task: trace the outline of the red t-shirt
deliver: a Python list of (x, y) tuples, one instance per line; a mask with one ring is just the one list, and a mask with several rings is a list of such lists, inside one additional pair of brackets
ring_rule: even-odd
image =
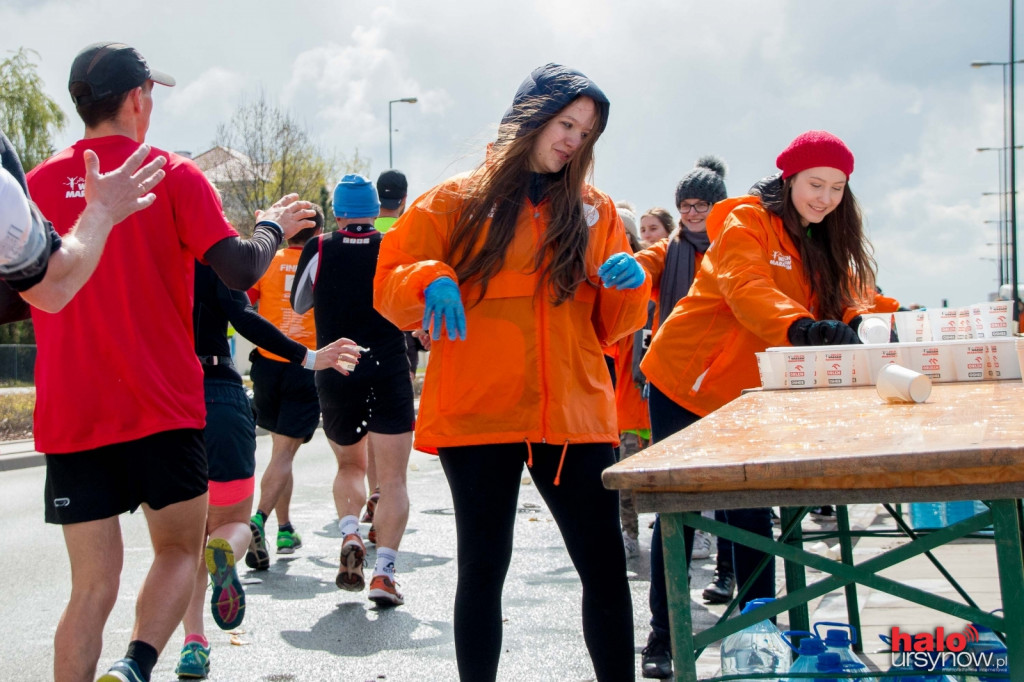
[[(191, 160), (153, 148), (147, 162), (158, 155), (167, 157), (166, 176), (155, 188), (156, 202), (114, 227), (95, 273), (64, 309), (54, 315), (32, 308), (37, 344), (34, 432), (36, 449), (47, 454), (74, 452), (137, 439), (166, 430), (205, 427), (205, 412), (202, 371), (193, 348), (192, 309), (194, 262), (218, 241), (238, 234), (225, 218), (217, 192)], [(83, 150), (92, 149), (99, 155), (101, 171), (115, 170), (139, 145), (123, 135), (82, 140), (39, 165), (27, 175), (32, 197), (61, 236), (69, 231), (85, 207)]]

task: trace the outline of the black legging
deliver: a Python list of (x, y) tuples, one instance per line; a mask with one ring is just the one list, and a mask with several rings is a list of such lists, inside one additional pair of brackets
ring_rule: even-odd
[[(553, 485), (563, 447), (532, 443), (533, 457), (532, 478), (556, 522), (583, 585), (582, 621), (584, 638), (599, 681), (635, 680), (632, 608), (619, 523), (617, 492), (603, 488), (600, 473), (614, 462), (610, 443), (569, 445), (558, 486)], [(454, 637), (460, 679), (484, 682), (496, 679), (502, 636), (501, 592), (511, 559), (518, 494), (527, 453), (526, 443), (440, 448), (440, 460), (452, 491), (457, 533), (458, 578), (454, 610)]]

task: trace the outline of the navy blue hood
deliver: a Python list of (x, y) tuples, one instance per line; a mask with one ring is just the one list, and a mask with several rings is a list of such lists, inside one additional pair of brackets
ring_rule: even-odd
[(587, 96), (597, 104), (599, 118), (595, 132), (600, 135), (607, 123), (609, 108), (609, 102), (605, 94), (593, 81), (577, 70), (554, 63), (549, 63), (532, 71), (519, 87), (514, 97), (513, 102), (502, 118), (501, 124), (511, 123), (528, 113), (522, 108), (525, 103), (538, 98), (541, 103), (540, 110), (530, 113), (530, 118), (523, 122), (517, 136), (541, 126), (579, 96)]

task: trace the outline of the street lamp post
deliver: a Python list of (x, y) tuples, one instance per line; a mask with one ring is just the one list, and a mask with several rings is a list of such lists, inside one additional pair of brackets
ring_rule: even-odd
[(389, 123), (388, 127), (389, 131), (389, 168), (393, 168), (392, 137), (392, 105), (397, 102), (414, 104), (418, 101), (416, 97), (410, 97), (406, 98), (402, 98), (389, 101), (388, 105), (389, 109)]
[[(1009, 251), (1008, 247), (1009, 237), (1008, 207), (1012, 196), (1007, 189), (1006, 157), (1007, 147), (978, 147), (977, 152), (986, 152), (993, 151), (997, 152), (999, 164), (998, 168), (999, 192), (984, 192), (983, 196), (999, 195), (1000, 199), (999, 208), (999, 221), (984, 221), (988, 223), (998, 223), (998, 238), (1000, 273), (999, 283), (1000, 287), (1006, 283), (1010, 270), (1008, 259)], [(1024, 145), (1017, 145), (1016, 149), (1023, 149)]]

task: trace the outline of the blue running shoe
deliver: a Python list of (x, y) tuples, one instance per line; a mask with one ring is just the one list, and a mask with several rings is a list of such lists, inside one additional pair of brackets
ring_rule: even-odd
[(198, 641), (193, 641), (184, 645), (180, 653), (179, 660), (174, 672), (179, 678), (194, 679), (206, 679), (209, 673), (210, 663), (209, 664), (210, 647), (203, 647)]
[(211, 612), (217, 625), (223, 630), (232, 630), (242, 623), (244, 617), (245, 595), (236, 571), (234, 553), (228, 541), (222, 538), (211, 538), (205, 549), (205, 561), (212, 580)]
[(102, 676), (96, 682), (149, 682), (142, 675), (138, 668), (137, 664), (133, 659), (127, 658), (122, 658), (115, 662), (113, 666)]

